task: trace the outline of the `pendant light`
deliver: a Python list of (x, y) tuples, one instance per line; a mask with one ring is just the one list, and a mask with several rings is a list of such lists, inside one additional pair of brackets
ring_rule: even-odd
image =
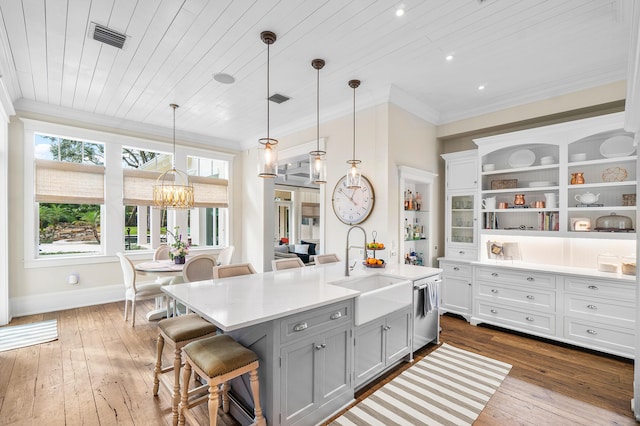
[(346, 162), (350, 165), (346, 177), (346, 183), (347, 187), (353, 189), (360, 188), (361, 172), (357, 165), (362, 161), (355, 159), (356, 133), (356, 125), (355, 120), (356, 118), (355, 89), (359, 87), (360, 83), (360, 80), (350, 80), (348, 83), (349, 86), (354, 89), (353, 94), (353, 152), (352, 159)]
[(169, 104), (173, 111), (173, 149), (172, 168), (159, 176), (153, 188), (153, 193), (154, 207), (164, 209), (190, 209), (194, 207), (194, 189), (187, 173), (176, 169), (175, 164), (175, 116), (178, 105), (174, 104)]
[(316, 127), (317, 135), (317, 143), (316, 150), (309, 153), (310, 181), (315, 184), (323, 184), (327, 182), (326, 177), (326, 151), (320, 150), (319, 125), (320, 124), (319, 115), (320, 77), (320, 69), (324, 68), (325, 62), (323, 59), (314, 59), (311, 63), (312, 67), (317, 70), (317, 129)]
[(259, 177), (266, 178), (276, 178), (278, 169), (276, 144), (278, 144), (278, 140), (270, 138), (269, 129), (269, 112), (270, 103), (269, 98), (270, 94), (269, 85), (269, 70), (270, 66), (269, 59), (269, 48), (276, 40), (276, 34), (270, 31), (263, 31), (261, 34), (261, 39), (267, 46), (267, 137), (259, 139), (260, 148), (259, 149)]

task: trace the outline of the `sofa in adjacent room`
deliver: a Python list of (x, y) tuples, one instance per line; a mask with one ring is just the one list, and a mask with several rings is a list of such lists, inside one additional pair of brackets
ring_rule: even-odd
[(274, 259), (280, 259), (285, 258), (298, 257), (307, 265), (315, 264), (314, 260), (318, 245), (317, 243), (302, 240), (299, 244), (281, 244), (274, 247)]

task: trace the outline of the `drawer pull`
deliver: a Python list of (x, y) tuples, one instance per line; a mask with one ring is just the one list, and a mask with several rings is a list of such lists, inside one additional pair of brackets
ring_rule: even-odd
[(526, 280), (530, 282), (534, 281), (535, 279), (532, 277), (527, 277)]
[(324, 344), (317, 345), (315, 346), (316, 350), (318, 350), (322, 349), (326, 347), (326, 344), (322, 343)]
[(529, 316), (528, 316), (524, 318), (527, 319), (525, 320), (532, 322), (534, 321), (534, 318)]
[(595, 335), (597, 335), (598, 334), (596, 330), (590, 329), (588, 329), (586, 330), (588, 334)]
[(495, 272), (494, 272), (490, 274), (492, 275), (490, 276), (497, 277), (499, 274)]
[(595, 305), (589, 304), (591, 305), (587, 305), (588, 310), (589, 309), (596, 310), (598, 309), (596, 305)]
[(456, 266), (457, 267), (453, 267), (454, 272), (455, 271), (459, 271), (460, 269), (460, 268)]
[(335, 320), (341, 318), (342, 316), (342, 315), (341, 311), (334, 312), (336, 313), (331, 314), (330, 318), (331, 320)]
[(459, 251), (459, 255), (463, 255), (466, 253), (463, 251)]
[(293, 331), (296, 332), (302, 331), (308, 328), (308, 326), (306, 322), (302, 323), (300, 323), (296, 325), (293, 327)]
[(495, 294), (497, 294), (499, 291), (496, 289), (491, 289), (491, 292)]
[(499, 312), (495, 309), (491, 309), (490, 311), (492, 314), (496, 314)]
[(594, 290), (598, 290), (598, 287), (595, 285), (590, 285), (589, 284), (588, 289)]
[(530, 300), (534, 300), (535, 298), (535, 296), (531, 295), (527, 295), (526, 298)]

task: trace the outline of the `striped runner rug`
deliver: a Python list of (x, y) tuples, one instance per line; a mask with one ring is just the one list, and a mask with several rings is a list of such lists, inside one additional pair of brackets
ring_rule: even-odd
[(57, 331), (57, 319), (45, 321), (13, 326), (0, 327), (0, 352), (43, 343), (56, 340), (58, 336)]
[(331, 423), (331, 426), (377, 425), (472, 425), (511, 369), (511, 365), (445, 344), (440, 347), (376, 391)]

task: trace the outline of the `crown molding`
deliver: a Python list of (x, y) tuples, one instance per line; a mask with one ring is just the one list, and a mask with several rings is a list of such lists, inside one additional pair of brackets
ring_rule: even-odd
[[(171, 139), (172, 137), (172, 128), (153, 125), (136, 122), (74, 109), (46, 104), (24, 99), (16, 101), (15, 108), (17, 112), (26, 112), (44, 115), (62, 120), (83, 123), (88, 125), (108, 128), (112, 128), (145, 135)], [(180, 130), (176, 130), (176, 138), (184, 142), (192, 143), (212, 147), (224, 148), (236, 151), (240, 149), (238, 142), (236, 141), (225, 139)]]

